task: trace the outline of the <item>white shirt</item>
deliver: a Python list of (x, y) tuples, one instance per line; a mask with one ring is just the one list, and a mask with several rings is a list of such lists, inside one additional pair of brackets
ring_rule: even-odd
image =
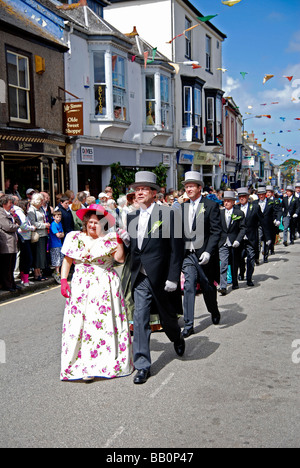
[(262, 213), (263, 213), (266, 207), (267, 201), (267, 199), (263, 200), (265, 201), (261, 201), (260, 199), (259, 204), (260, 208)]
[[(140, 211), (139, 219), (138, 224), (138, 238), (137, 236), (138, 248), (141, 249), (142, 247), (143, 242), (148, 227), (149, 221), (150, 218), (155, 205), (155, 203), (153, 203), (145, 210), (141, 208)], [(147, 274), (143, 266), (141, 266), (140, 272), (146, 276), (147, 276)]]
[[(230, 210), (225, 209), (225, 218), (227, 226), (227, 228), (229, 228), (232, 218), (233, 212), (233, 208)], [(225, 245), (226, 246), (231, 247), (232, 245), (228, 236)]]

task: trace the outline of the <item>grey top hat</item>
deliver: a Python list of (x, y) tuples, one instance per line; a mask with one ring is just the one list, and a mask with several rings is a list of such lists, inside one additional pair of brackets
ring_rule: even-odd
[(300, 188), (300, 183), (299, 182), (295, 184), (295, 188)]
[(266, 185), (266, 190), (269, 191), (270, 191), (274, 192), (275, 190), (273, 186), (269, 185), (267, 187)]
[(294, 192), (295, 190), (293, 186), (287, 186), (286, 190), (288, 190)]
[(185, 173), (185, 180), (182, 182), (183, 184), (184, 185), (188, 183), (195, 183), (201, 186), (202, 187), (204, 187), (204, 184), (202, 180), (201, 181), (201, 176), (200, 172), (194, 171), (190, 171)]
[(247, 187), (242, 187), (238, 189), (237, 188), (238, 196), (248, 195), (249, 197), (249, 192)]
[(225, 191), (224, 194), (223, 198), (224, 200), (228, 199), (232, 200), (236, 200), (236, 196), (234, 191)]
[(157, 177), (154, 173), (147, 171), (140, 171), (135, 174), (135, 183), (134, 183), (129, 187), (135, 189), (140, 186), (146, 186), (158, 191), (160, 190), (160, 188), (157, 184)]
[(267, 187), (261, 186), (263, 187), (258, 187), (257, 192), (259, 194), (266, 194), (267, 189), (265, 188)]

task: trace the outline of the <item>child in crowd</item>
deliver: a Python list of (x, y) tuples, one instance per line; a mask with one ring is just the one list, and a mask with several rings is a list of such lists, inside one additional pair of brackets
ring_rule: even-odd
[(55, 273), (52, 275), (57, 283), (60, 284), (61, 279), (60, 278), (60, 270), (63, 260), (64, 256), (61, 252), (62, 244), (62, 240), (64, 237), (63, 227), (61, 222), (62, 218), (62, 213), (59, 211), (55, 211), (53, 217), (53, 222), (51, 223), (50, 230), (49, 238), (50, 248), (50, 254), (52, 266), (55, 267)]

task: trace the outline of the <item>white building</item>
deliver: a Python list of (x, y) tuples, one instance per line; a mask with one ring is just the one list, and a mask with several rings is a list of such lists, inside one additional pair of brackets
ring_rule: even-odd
[[(222, 44), (226, 36), (210, 22), (203, 22), (198, 19), (204, 16), (187, 0), (110, 0), (110, 4), (104, 11), (104, 18), (124, 33), (132, 31), (134, 25), (142, 37), (151, 44), (159, 49), (175, 66), (176, 71), (175, 78), (175, 120), (174, 131), (177, 154), (179, 181), (187, 170), (193, 169), (201, 171), (205, 184), (219, 186), (221, 182), (224, 156), (221, 142), (223, 137), (222, 118)], [(181, 36), (172, 41), (172, 39), (181, 34)], [(195, 68), (196, 63), (201, 68)]]

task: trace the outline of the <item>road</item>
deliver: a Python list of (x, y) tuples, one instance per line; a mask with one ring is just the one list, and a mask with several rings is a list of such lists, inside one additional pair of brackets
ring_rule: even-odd
[(188, 339), (185, 358), (179, 359), (163, 333), (152, 334), (151, 342), (153, 363), (152, 376), (144, 386), (134, 386), (131, 377), (109, 381), (99, 380), (89, 384), (78, 382), (60, 382), (60, 347), (64, 300), (56, 288), (18, 299), (0, 306), (0, 447), (60, 447), (143, 448), (263, 447), (300, 447), (300, 399), (299, 395), (300, 359), (300, 331), (299, 310), (300, 288), (300, 240), (295, 246), (286, 248), (279, 246), (268, 264), (262, 265), (255, 271), (256, 288), (248, 288), (243, 282), (240, 289), (218, 299), (223, 320), (219, 326), (212, 326), (201, 296), (197, 298), (196, 334)]

